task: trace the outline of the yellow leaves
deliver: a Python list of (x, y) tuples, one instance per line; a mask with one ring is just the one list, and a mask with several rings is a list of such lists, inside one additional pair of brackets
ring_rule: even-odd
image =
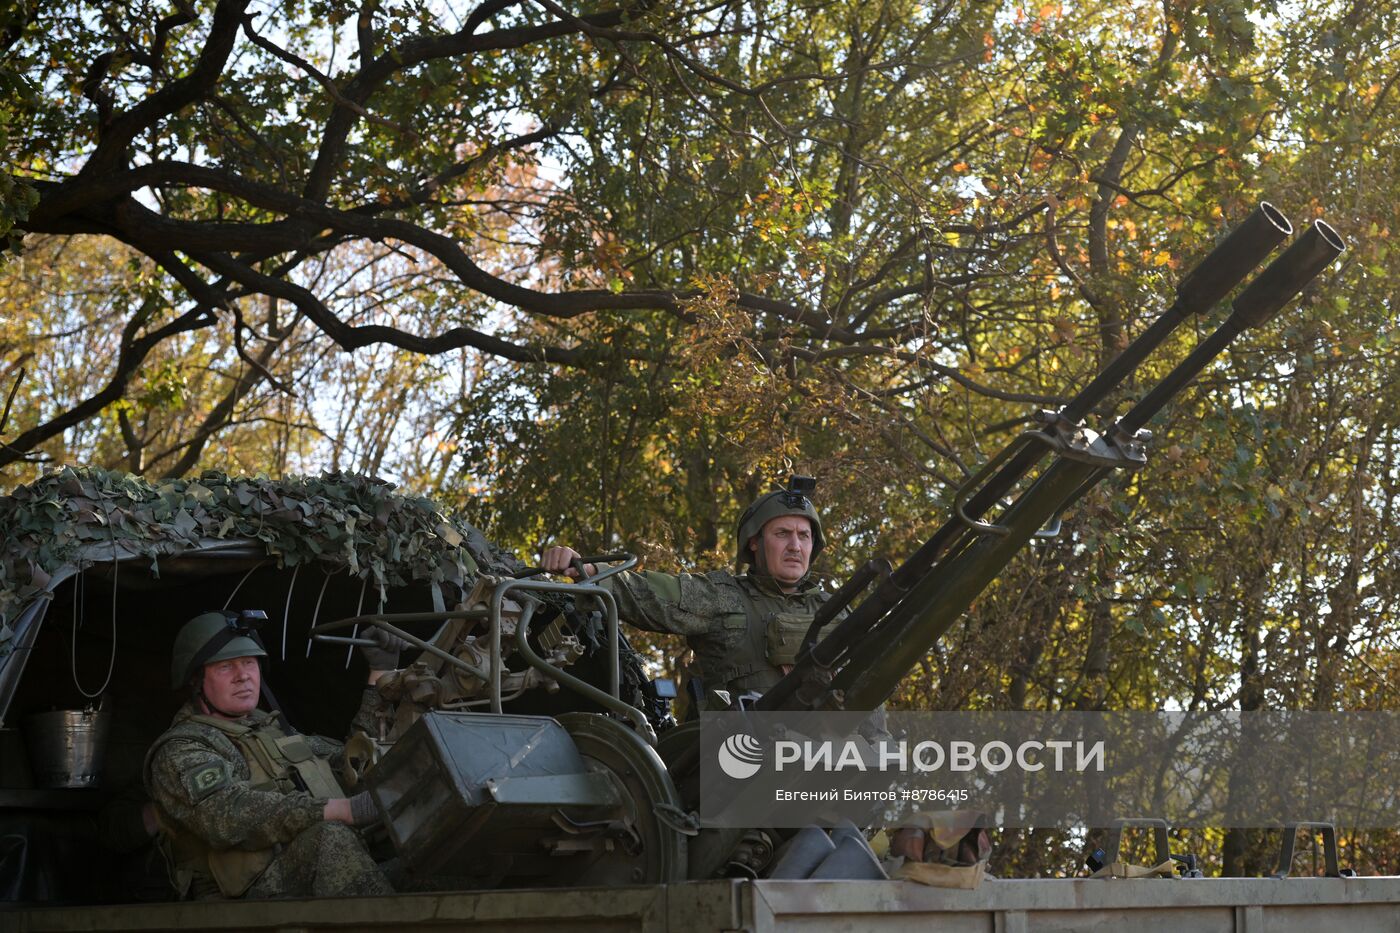
[(968, 164), (964, 161), (958, 161), (951, 166), (951, 170), (958, 173), (966, 173), (969, 168)]
[(1164, 250), (1156, 253), (1151, 260), (1154, 267), (1159, 267), (1170, 264), (1172, 260), (1171, 254)]

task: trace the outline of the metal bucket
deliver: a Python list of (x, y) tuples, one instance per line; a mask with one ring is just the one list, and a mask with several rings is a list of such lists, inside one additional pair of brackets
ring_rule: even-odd
[(29, 751), (30, 762), (36, 785), (42, 788), (76, 788), (97, 787), (100, 783), (111, 726), (111, 713), (101, 710), (63, 710), (30, 715), (24, 721), (24, 731)]

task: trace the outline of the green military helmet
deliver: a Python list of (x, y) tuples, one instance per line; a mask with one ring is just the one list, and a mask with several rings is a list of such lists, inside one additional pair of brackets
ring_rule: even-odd
[(188, 683), (197, 670), (210, 663), (240, 657), (267, 657), (266, 652), (254, 637), (249, 622), (258, 618), (266, 619), (262, 612), (243, 612), (209, 611), (190, 619), (177, 634), (173, 647), (171, 673), (172, 688), (177, 689)]
[(815, 488), (815, 479), (806, 476), (794, 475), (789, 478), (788, 488), (769, 493), (757, 499), (741, 514), (736, 527), (736, 562), (740, 568), (754, 561), (753, 552), (749, 550), (748, 543), (772, 519), (789, 515), (803, 516), (811, 521), (813, 542), (810, 560), (814, 562), (824, 546), (825, 542), (820, 517), (808, 496)]

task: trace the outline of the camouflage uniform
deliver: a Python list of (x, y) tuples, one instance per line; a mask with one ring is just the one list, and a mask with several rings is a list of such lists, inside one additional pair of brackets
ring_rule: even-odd
[[(159, 738), (146, 758), (146, 787), (158, 809), (167, 851), (181, 895), (204, 898), (224, 896), (258, 898), (286, 896), (330, 896), (392, 893), (392, 888), (369, 855), (355, 830), (341, 823), (322, 820), (326, 797), (339, 794), (331, 769), (340, 766), (341, 744), (318, 736), (296, 736), (288, 760), (299, 758), (330, 778), (317, 781), (321, 796), (294, 789), (289, 767), (278, 780), (254, 782), (255, 772), (229, 728), (248, 727), (272, 742), (287, 738), (269, 714), (257, 710), (242, 719), (223, 724), (199, 714), (188, 704), (178, 712), (170, 729)], [(362, 705), (356, 724), (370, 715)], [(240, 880), (229, 882), (229, 863)], [(366, 691), (366, 699), (372, 703), (376, 691)]]
[(793, 594), (784, 593), (770, 577), (751, 574), (735, 575), (725, 571), (676, 575), (649, 571), (621, 573), (602, 582), (617, 599), (620, 618), (642, 629), (685, 636), (696, 657), (706, 690), (728, 690), (732, 695), (748, 691), (765, 692), (782, 677), (781, 664), (789, 664), (818, 607), (831, 596), (814, 583), (804, 580)]

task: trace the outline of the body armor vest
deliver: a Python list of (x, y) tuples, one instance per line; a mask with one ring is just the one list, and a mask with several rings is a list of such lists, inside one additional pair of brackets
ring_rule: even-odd
[(817, 587), (791, 595), (771, 591), (746, 574), (736, 579), (743, 594), (743, 613), (725, 619), (725, 627), (721, 638), (705, 640), (705, 644), (695, 646), (701, 675), (707, 689), (727, 690), (732, 695), (749, 691), (766, 691), (782, 677), (781, 665), (794, 663), (797, 652), (817, 610), (830, 596)]
[[(287, 735), (273, 717), (255, 712), (253, 725), (194, 713), (183, 720), (219, 730), (235, 744), (250, 770), (249, 783), (251, 790), (289, 794), (304, 792), (315, 798), (336, 798), (345, 795), (328, 761), (315, 755), (307, 738), (299, 734)], [(253, 850), (232, 849), (216, 850), (172, 819), (157, 806), (158, 821), (168, 846), (167, 856), (173, 867), (177, 889), (182, 897), (187, 893), (194, 878), (201, 873), (211, 876), (224, 897), (240, 898), (274, 859), (278, 851), (276, 847)], [(159, 742), (147, 755), (147, 765), (158, 746)]]

